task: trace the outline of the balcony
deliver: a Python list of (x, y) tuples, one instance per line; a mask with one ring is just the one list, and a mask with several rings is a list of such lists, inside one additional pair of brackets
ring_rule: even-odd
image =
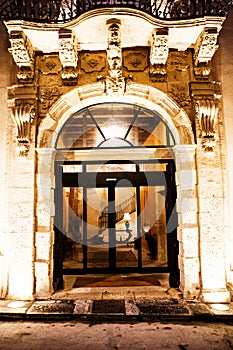
[(81, 15), (92, 10), (104, 8), (130, 8), (138, 10), (150, 15), (157, 19), (173, 21), (200, 18), (207, 16), (216, 17), (226, 17), (228, 13), (233, 6), (233, 0), (48, 0), (0, 0), (0, 20), (21, 20), (37, 22), (52, 23), (65, 23), (77, 18)]

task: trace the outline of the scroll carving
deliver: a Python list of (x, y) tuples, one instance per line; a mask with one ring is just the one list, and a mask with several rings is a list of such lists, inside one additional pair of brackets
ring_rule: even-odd
[(196, 101), (196, 113), (201, 131), (202, 143), (205, 152), (213, 152), (215, 147), (216, 141), (215, 125), (218, 113), (219, 108), (218, 105), (218, 101), (217, 101), (213, 98), (205, 98), (197, 100)]
[(218, 45), (216, 45), (218, 36), (218, 32), (217, 28), (205, 28), (199, 37), (196, 44), (194, 57), (195, 63), (194, 71), (195, 75), (208, 76), (209, 75), (211, 70), (209, 64), (214, 54), (218, 48)]
[(17, 146), (19, 154), (19, 156), (27, 156), (27, 155), (29, 151), (30, 141), (30, 137), (31, 125), (34, 120), (35, 116), (35, 104), (33, 103), (27, 103), (23, 102), (19, 105), (11, 107), (11, 115), (17, 129)]
[(109, 74), (106, 78), (106, 94), (108, 95), (123, 94), (125, 90), (125, 80), (122, 74), (122, 50), (121, 45), (120, 24), (121, 24), (120, 20), (112, 19), (106, 23), (108, 27), (108, 38), (107, 45), (108, 43), (107, 54), (107, 58), (108, 64)]
[(33, 50), (31, 44), (29, 40), (25, 35), (23, 31), (12, 31), (9, 38), (11, 45), (9, 49), (9, 51), (12, 55), (15, 62), (20, 69), (19, 74), (18, 72), (17, 76), (20, 82), (25, 83), (31, 83), (33, 79), (34, 75), (34, 67)]
[(168, 32), (167, 28), (162, 30), (155, 30), (152, 35), (152, 40), (150, 52), (150, 61), (152, 68), (151, 66), (150, 73), (151, 77), (153, 78), (166, 75), (166, 67), (165, 67), (167, 60), (169, 51), (168, 44)]
[(76, 37), (72, 31), (70, 30), (65, 29), (61, 29), (59, 32), (59, 57), (62, 64), (63, 69), (61, 74), (62, 76), (63, 82), (69, 84), (67, 85), (72, 85), (77, 83), (78, 74), (77, 69), (78, 58), (77, 45), (77, 41)]

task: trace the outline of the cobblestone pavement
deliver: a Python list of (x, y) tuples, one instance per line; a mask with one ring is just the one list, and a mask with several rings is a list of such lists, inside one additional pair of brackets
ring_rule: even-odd
[(56, 349), (83, 350), (158, 350), (163, 349), (176, 350), (226, 350), (233, 349), (233, 327), (229, 325), (220, 324), (197, 323), (179, 324), (155, 322), (150, 323), (146, 322), (140, 323), (101, 323), (97, 324), (91, 323), (69, 322), (31, 322), (13, 321), (11, 322), (0, 322), (0, 350), (54, 350)]

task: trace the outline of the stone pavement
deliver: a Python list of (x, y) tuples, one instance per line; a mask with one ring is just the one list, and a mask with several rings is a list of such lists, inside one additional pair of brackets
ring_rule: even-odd
[(182, 321), (225, 322), (233, 324), (233, 302), (226, 304), (208, 304), (198, 301), (191, 301), (183, 300), (179, 290), (169, 288), (165, 293), (161, 287), (147, 287), (145, 288), (140, 287), (126, 288), (81, 288), (55, 293), (51, 299), (47, 300), (24, 301), (14, 300), (0, 300), (0, 320), (35, 320), (56, 321), (69, 320), (101, 322), (110, 321), (130, 322), (133, 321), (138, 322), (151, 320), (154, 321), (160, 320), (177, 322)]

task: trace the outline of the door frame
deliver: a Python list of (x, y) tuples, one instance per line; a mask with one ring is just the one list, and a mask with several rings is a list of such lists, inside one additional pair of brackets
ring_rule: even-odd
[[(115, 185), (107, 182), (107, 177), (117, 178), (117, 180), (126, 178), (135, 183), (135, 172), (131, 172), (91, 173), (79, 173), (79, 181), (77, 184), (77, 176), (75, 186), (73, 186), (74, 182), (74, 173), (62, 173), (62, 165), (71, 164), (80, 164), (85, 162), (69, 161), (61, 162), (57, 161), (55, 164), (55, 172), (56, 176), (55, 183), (55, 215), (54, 228), (55, 232), (54, 255), (54, 289), (63, 289), (63, 275), (83, 274), (92, 273), (127, 273), (131, 272), (144, 273), (165, 273), (170, 272), (170, 286), (178, 286), (179, 282), (178, 256), (179, 250), (179, 244), (177, 240), (177, 233), (176, 226), (167, 236), (167, 244), (168, 266), (164, 267), (142, 267), (141, 250), (141, 238), (139, 234), (138, 266), (134, 267), (116, 268), (116, 247), (111, 252), (114, 262), (111, 269), (102, 267), (99, 271), (97, 268), (87, 268), (87, 246), (84, 245), (83, 257), (84, 263), (82, 269), (63, 269), (63, 235), (57, 227), (62, 227), (62, 208), (63, 204), (62, 191), (62, 187), (80, 187), (87, 188), (91, 187), (95, 188), (111, 187), (115, 188)], [(167, 224), (172, 215), (174, 219), (177, 223), (176, 200), (175, 171), (175, 165), (173, 160), (169, 159), (156, 160), (126, 161), (109, 161), (110, 164), (125, 163), (143, 164), (148, 163), (167, 163), (167, 169), (163, 174), (165, 175), (166, 185), (169, 190), (166, 194), (166, 218)], [(137, 182), (134, 187), (136, 188), (136, 199), (137, 213), (140, 213), (140, 186), (152, 186), (158, 185), (161, 180), (161, 176), (156, 172), (137, 172)], [(104, 162), (92, 161), (87, 163), (101, 164)], [(87, 218), (85, 209), (83, 219), (85, 224)], [(110, 202), (113, 203), (115, 198), (109, 198)], [(114, 218), (109, 221), (114, 223)], [(86, 163), (83, 168), (86, 169)]]

